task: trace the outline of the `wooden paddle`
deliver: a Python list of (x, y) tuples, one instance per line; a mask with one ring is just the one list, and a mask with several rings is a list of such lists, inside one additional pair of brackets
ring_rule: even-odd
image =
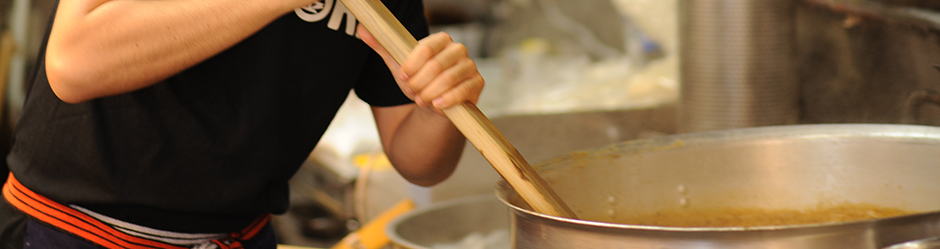
[[(537, 212), (560, 217), (571, 218), (577, 218), (575, 214), (568, 208), (551, 188), (537, 173), (479, 109), (473, 104), (468, 102), (442, 110), (445, 114), (464, 136), (475, 146), (494, 168), (529, 205)], [(393, 15), (380, 0), (340, 0), (391, 55), (398, 62), (402, 64), (418, 42)]]

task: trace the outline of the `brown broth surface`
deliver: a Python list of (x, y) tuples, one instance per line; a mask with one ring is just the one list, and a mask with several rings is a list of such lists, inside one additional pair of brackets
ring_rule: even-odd
[(914, 212), (900, 209), (869, 204), (840, 204), (809, 209), (799, 210), (772, 210), (757, 208), (732, 208), (710, 209), (683, 208), (671, 210), (663, 210), (652, 214), (621, 218), (617, 218), (614, 223), (626, 224), (677, 227), (748, 227), (797, 225), (842, 222), (891, 217), (910, 214)]

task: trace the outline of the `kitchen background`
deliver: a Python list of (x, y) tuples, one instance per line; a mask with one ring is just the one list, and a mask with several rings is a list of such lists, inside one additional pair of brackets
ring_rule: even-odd
[[(576, 150), (600, 146), (620, 141), (678, 133), (768, 125), (831, 123), (900, 123), (940, 126), (940, 48), (940, 3), (926, 0), (459, 0), (425, 0), (426, 12), (433, 31), (446, 31), (468, 46), (488, 84), (478, 105), (529, 162), (534, 164)], [(469, 144), (455, 174), (441, 185), (426, 189), (407, 184), (384, 162), (367, 106), (351, 97), (293, 181), (293, 208), (275, 220), (283, 243), (311, 246), (330, 246), (405, 198), (413, 200), (419, 207), (457, 198), (492, 193), (499, 176)], [(0, 2), (0, 95), (3, 103), (0, 139), (7, 141), (23, 101), (23, 94), (54, 0), (4, 0)]]

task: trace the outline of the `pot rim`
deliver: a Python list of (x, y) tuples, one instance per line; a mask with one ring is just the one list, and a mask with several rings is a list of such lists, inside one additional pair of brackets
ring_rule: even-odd
[[(680, 134), (661, 137), (620, 142), (609, 145), (572, 152), (537, 164), (533, 166), (537, 172), (546, 171), (556, 167), (564, 166), (566, 162), (593, 156), (605, 156), (627, 152), (631, 149), (638, 151), (654, 151), (672, 149), (714, 140), (747, 140), (771, 137), (778, 139), (807, 138), (848, 138), (863, 135), (870, 138), (902, 138), (916, 140), (928, 140), (940, 145), (940, 127), (917, 125), (895, 124), (802, 124), (797, 125), (773, 126), (733, 129)], [(496, 187), (497, 198), (515, 212), (568, 225), (579, 225), (611, 229), (628, 230), (683, 232), (752, 232), (806, 229), (827, 229), (835, 227), (866, 226), (882, 223), (889, 223), (932, 216), (940, 216), (940, 210), (914, 213), (906, 215), (842, 222), (819, 223), (777, 226), (729, 227), (678, 227), (622, 224), (558, 217), (540, 213), (514, 205), (507, 200), (505, 193), (512, 189), (504, 180), (500, 180)]]
[(820, 223), (794, 225), (774, 226), (732, 227), (678, 227), (624, 224), (575, 219), (554, 216), (540, 213), (516, 206), (507, 201), (501, 194), (497, 194), (498, 199), (514, 211), (526, 215), (549, 220), (567, 225), (580, 225), (601, 228), (623, 230), (628, 230), (647, 231), (654, 232), (658, 231), (679, 232), (758, 232), (788, 230), (825, 229), (830, 229), (836, 227), (869, 226), (875, 223), (882, 223), (900, 221), (940, 215), (940, 211), (924, 212), (898, 216), (842, 222)]
[(490, 194), (483, 194), (481, 195), (475, 195), (443, 201), (423, 207), (417, 208), (395, 218), (390, 221), (384, 228), (384, 232), (390, 240), (391, 243), (404, 248), (428, 248), (428, 246), (420, 245), (413, 243), (412, 241), (401, 236), (396, 230), (400, 224), (413, 218), (433, 211), (451, 208), (456, 206), (460, 206), (474, 203), (478, 203), (498, 200), (498, 197)]

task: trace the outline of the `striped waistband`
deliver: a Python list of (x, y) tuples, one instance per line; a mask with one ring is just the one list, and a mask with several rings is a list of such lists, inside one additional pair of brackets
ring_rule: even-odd
[(11, 173), (3, 187), (3, 195), (5, 199), (20, 211), (35, 219), (65, 231), (106, 248), (136, 249), (141, 248), (164, 248), (175, 249), (198, 248), (211, 248), (230, 249), (241, 248), (240, 241), (248, 240), (255, 236), (270, 221), (270, 215), (263, 215), (241, 231), (227, 234), (205, 233), (180, 233), (155, 229), (124, 222), (75, 205), (66, 206), (53, 201), (28, 189), (19, 182)]

